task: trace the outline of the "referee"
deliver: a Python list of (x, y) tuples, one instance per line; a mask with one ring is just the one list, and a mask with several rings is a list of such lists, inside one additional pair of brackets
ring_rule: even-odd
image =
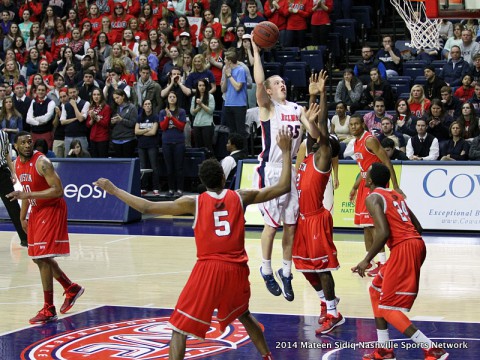
[(17, 180), (15, 176), (14, 166), (9, 151), (9, 142), (7, 133), (0, 129), (0, 196), (20, 238), (21, 246), (28, 247), (27, 239), (27, 235), (22, 227), (20, 219), (20, 207), (17, 200), (12, 201), (5, 196), (14, 191), (13, 185)]

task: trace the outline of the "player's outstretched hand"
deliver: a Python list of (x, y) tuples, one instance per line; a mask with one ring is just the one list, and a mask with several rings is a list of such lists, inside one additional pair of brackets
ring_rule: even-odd
[(368, 262), (364, 259), (358, 264), (354, 267), (350, 268), (353, 273), (358, 273), (361, 277), (365, 277), (365, 272), (369, 264), (369, 262)]
[(117, 188), (109, 179), (104, 178), (100, 178), (92, 184), (106, 191), (107, 193), (112, 194), (114, 193)]
[(279, 147), (282, 151), (283, 152), (287, 151), (291, 149), (291, 134), (286, 128), (282, 127), (278, 132), (276, 140)]
[(318, 74), (316, 73), (312, 73), (309, 80), (309, 95), (318, 95), (319, 93), (319, 91), (317, 85)]
[(326, 89), (326, 82), (328, 78), (327, 72), (325, 70), (321, 70), (317, 78), (317, 87), (320, 94), (324, 93)]
[(259, 49), (257, 45), (254, 40), (254, 34), (251, 34), (251, 39), (252, 49), (254, 53), (259, 53)]
[(321, 109), (320, 105), (316, 103), (312, 103), (311, 105), (310, 103), (309, 109), (305, 112), (305, 116), (306, 116), (309, 123), (316, 123), (319, 114), (321, 110)]
[(21, 191), (14, 191), (10, 193), (5, 196), (11, 200), (9, 201), (28, 199), (28, 193)]

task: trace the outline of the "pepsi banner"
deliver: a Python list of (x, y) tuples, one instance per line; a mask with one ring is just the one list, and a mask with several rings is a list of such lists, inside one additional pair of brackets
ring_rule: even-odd
[(409, 207), (416, 215), (424, 229), (437, 230), (457, 230), (480, 231), (480, 168), (477, 163), (457, 161), (459, 162), (431, 162), (421, 165), (417, 162), (403, 162), (402, 169), (402, 174), (400, 186), (407, 196), (407, 203)]
[[(123, 223), (141, 220), (141, 214), (114, 197), (92, 184), (96, 180), (101, 177), (110, 178), (119, 188), (140, 197), (140, 167), (138, 159), (67, 159), (51, 159), (56, 171), (61, 178), (64, 189), (64, 196), (68, 209), (68, 221), (118, 222)], [(8, 214), (2, 202), (0, 202), (0, 219), (10, 220)]]

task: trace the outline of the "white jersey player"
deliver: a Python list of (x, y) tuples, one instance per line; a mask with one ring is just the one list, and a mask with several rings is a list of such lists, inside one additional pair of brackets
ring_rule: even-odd
[[(316, 126), (310, 126), (310, 122), (314, 122), (318, 113), (306, 112), (304, 108), (286, 100), (287, 89), (284, 81), (280, 76), (274, 75), (265, 80), (263, 68), (258, 48), (252, 36), (252, 45), (254, 56), (254, 76), (257, 86), (256, 94), (263, 137), (263, 151), (259, 157), (260, 163), (255, 175), (255, 185), (259, 187), (265, 187), (277, 182), (281, 171), (281, 151), (274, 143), (275, 136), (280, 128), (285, 127), (289, 129), (293, 138), (292, 147), (292, 158), (296, 155), (302, 140), (302, 124), (315, 139), (319, 134)], [(275, 200), (261, 204), (260, 208), (265, 223), (261, 238), (262, 246), (262, 263), (260, 271), (268, 289), (273, 295), (278, 296), (283, 292), (284, 297), (289, 301), (295, 299), (291, 283), (292, 248), (298, 211), (298, 196), (295, 185), (295, 171), (293, 167), (291, 192)], [(274, 278), (271, 263), (271, 257), (274, 239), (277, 229), (283, 222), (283, 236), (282, 240), (283, 252), (283, 265), (276, 273), (279, 283)]]

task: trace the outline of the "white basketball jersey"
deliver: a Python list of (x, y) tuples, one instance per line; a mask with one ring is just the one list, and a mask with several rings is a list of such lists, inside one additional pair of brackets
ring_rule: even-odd
[(296, 156), (297, 152), (302, 141), (303, 133), (301, 120), (302, 107), (295, 103), (287, 101), (285, 105), (279, 103), (272, 100), (274, 108), (274, 118), (265, 121), (261, 121), (262, 131), (262, 151), (258, 158), (260, 162), (282, 163), (282, 153), (276, 142), (276, 138), (279, 131), (284, 126), (292, 135), (292, 146), (291, 150), (292, 158)]

